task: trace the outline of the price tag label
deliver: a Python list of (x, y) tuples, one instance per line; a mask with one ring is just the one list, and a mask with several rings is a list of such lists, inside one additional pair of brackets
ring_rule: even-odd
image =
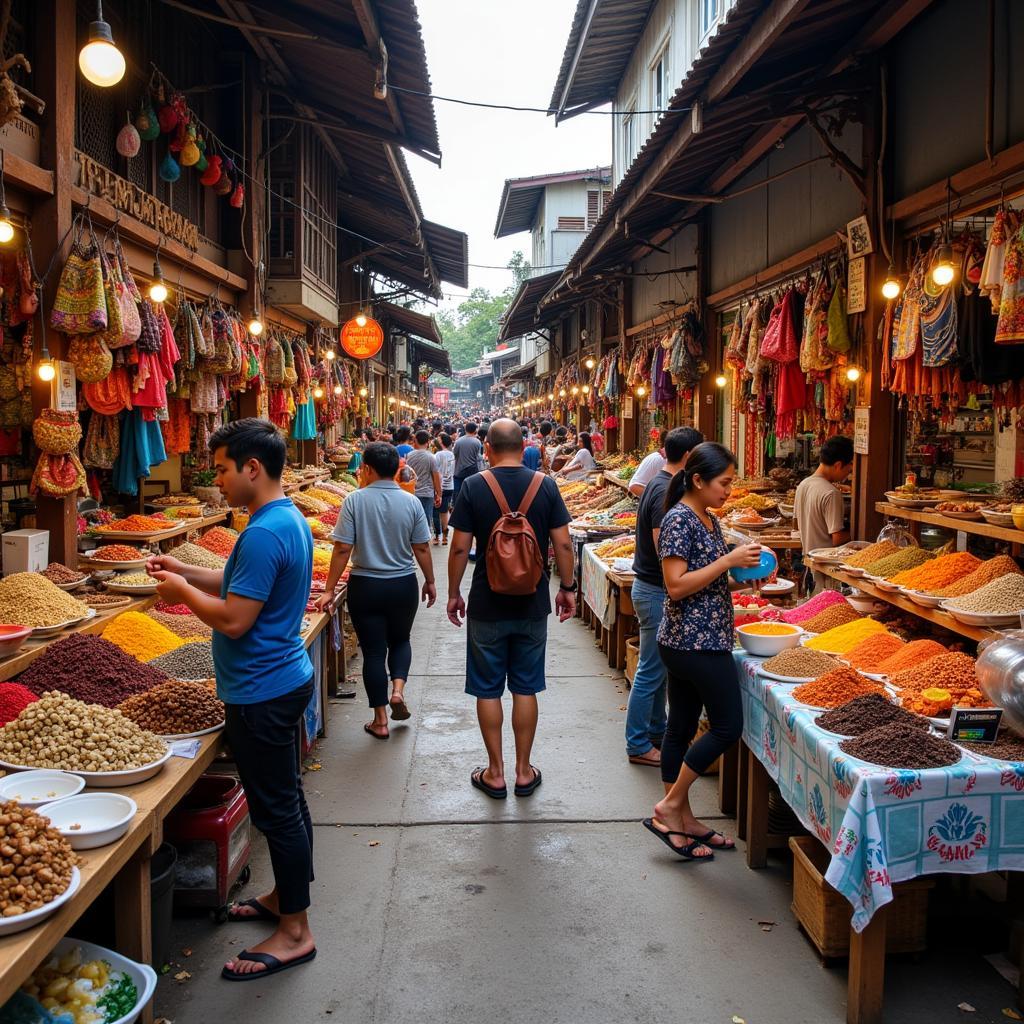
[(951, 712), (947, 735), (950, 740), (983, 743), (992, 743), (996, 740), (1003, 712), (1001, 708), (978, 709), (972, 708), (958, 708), (954, 707)]

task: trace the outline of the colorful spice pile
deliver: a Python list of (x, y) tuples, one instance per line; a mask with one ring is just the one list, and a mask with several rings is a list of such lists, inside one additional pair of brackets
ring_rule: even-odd
[(181, 646), (185, 641), (157, 622), (142, 613), (130, 611), (117, 616), (103, 631), (103, 638), (115, 644), (124, 652), (143, 662), (147, 662)]
[(32, 572), (13, 573), (0, 581), (0, 622), (33, 627), (52, 626), (82, 618), (88, 611), (86, 606), (39, 574)]
[(124, 586), (154, 586), (159, 581), (145, 572), (134, 572), (117, 575), (111, 582)]
[(968, 552), (954, 552), (950, 554), (940, 556), (915, 568), (903, 571), (890, 578), (890, 582), (918, 591), (928, 591), (945, 587), (975, 571), (982, 564), (980, 560)]
[(919, 665), (938, 655), (947, 653), (944, 646), (931, 639), (921, 639), (912, 641), (899, 649), (893, 654), (878, 664), (877, 672), (891, 676)]
[(332, 529), (336, 526), (340, 513), (340, 509), (332, 509), (318, 516), (319, 521)]
[(807, 601), (800, 605), (783, 613), (783, 618), (786, 622), (803, 625), (806, 621), (833, 605), (844, 604), (852, 608), (840, 592), (832, 590), (823, 590)]
[(959, 745), (973, 752), (988, 757), (1009, 762), (1024, 762), (1024, 740), (1003, 730), (996, 742), (991, 744), (973, 743), (962, 743)]
[(813, 649), (841, 655), (846, 653), (873, 634), (885, 632), (885, 627), (872, 618), (860, 618), (805, 640), (805, 646)]
[(212, 637), (212, 629), (193, 614), (186, 615), (172, 614), (152, 609), (145, 613), (156, 622), (162, 625), (176, 635), (186, 640), (196, 638), (208, 639)]
[(919, 566), (935, 557), (933, 553), (918, 547), (906, 547), (899, 550), (895, 553), (872, 563), (864, 567), (867, 574), (873, 576), (887, 580), (902, 572)]
[(196, 642), (188, 643), (153, 660), (150, 665), (179, 680), (199, 680), (215, 676), (215, 670), (211, 646), (209, 642), (197, 640)]
[(1008, 574), (1020, 574), (1021, 571), (1014, 559), (1007, 555), (999, 555), (985, 561), (971, 574), (941, 589), (932, 592), (935, 596), (946, 597), (958, 597), (971, 593), (996, 579)]
[(69, 844), (50, 823), (49, 819), (13, 801), (0, 803), (0, 873), (4, 883), (0, 888), (0, 918), (10, 918), (38, 909), (64, 893), (71, 881), (72, 871), (78, 861)]
[(891, 702), (887, 697), (880, 693), (874, 693), (858, 697), (815, 718), (816, 724), (827, 731), (846, 736), (859, 736), (876, 727), (898, 721), (903, 721), (917, 728), (928, 729), (928, 723)]
[(783, 623), (755, 622), (743, 626), (743, 632), (750, 635), (773, 636), (792, 636), (799, 633), (797, 628), (789, 624)]
[(894, 543), (890, 541), (880, 541), (860, 550), (857, 554), (847, 558), (844, 564), (858, 568), (865, 568), (874, 562), (896, 553), (901, 549)]
[(762, 668), (766, 671), (782, 677), (797, 679), (817, 678), (838, 667), (838, 662), (828, 655), (799, 646), (784, 650), (763, 663)]
[(813, 633), (823, 633), (835, 628), (857, 620), (863, 617), (851, 606), (845, 602), (841, 604), (834, 604), (801, 624), (802, 628)]
[(101, 561), (123, 562), (128, 561), (137, 561), (142, 558), (146, 557), (146, 553), (138, 548), (123, 544), (111, 544), (102, 546), (94, 551), (89, 557), (94, 560)]
[(1008, 615), (1017, 613), (1024, 609), (1024, 575), (1010, 573), (999, 577), (970, 593), (949, 601), (949, 607), (979, 614)]
[(918, 665), (890, 677), (890, 684), (898, 689), (904, 708), (931, 717), (945, 715), (953, 705), (965, 707), (984, 707), (992, 705), (978, 687), (974, 658), (960, 652), (945, 652)]
[(51, 562), (40, 574), (56, 585), (67, 585), (79, 582), (86, 578), (86, 574), (77, 571), (69, 568), (58, 562)]
[(238, 539), (238, 534), (234, 531), (221, 526), (215, 526), (200, 537), (197, 543), (201, 547), (225, 559), (229, 557)]
[(172, 615), (182, 615), (186, 616), (194, 614), (188, 605), (183, 603), (169, 604), (163, 601), (157, 601), (154, 606), (154, 610)]
[(171, 528), (175, 524), (162, 515), (146, 515), (134, 514), (120, 520), (114, 520), (108, 524), (96, 527), (96, 531), (100, 533), (121, 532), (142, 533), (161, 532)]
[(855, 698), (872, 693), (881, 693), (883, 688), (880, 684), (861, 675), (850, 668), (840, 665), (814, 681), (800, 685), (794, 690), (792, 695), (795, 700), (814, 707), (833, 708), (846, 703)]
[(143, 730), (116, 710), (79, 701), (54, 691), (46, 693), (22, 712), (17, 719), (0, 729), (0, 759), (20, 766), (90, 772), (127, 770), (151, 764), (166, 754), (168, 748), (160, 738)]
[(0, 725), (4, 725), (16, 718), (25, 707), (37, 700), (37, 695), (23, 685), (13, 682), (1, 682), (0, 687)]
[(303, 515), (319, 515), (327, 511), (331, 506), (327, 503), (316, 498), (308, 496), (305, 492), (299, 491), (290, 496), (292, 501)]
[(145, 690), (167, 680), (168, 674), (150, 665), (142, 665), (108, 640), (91, 634), (77, 633), (66, 636), (51, 644), (17, 679), (23, 686), (37, 696), (55, 689), (87, 703), (115, 707), (128, 696)]
[(895, 654), (906, 645), (902, 639), (892, 633), (886, 632), (872, 635), (848, 651), (845, 656), (845, 660), (854, 668), (868, 672), (879, 673), (881, 663)]
[(130, 604), (132, 599), (128, 595), (117, 593), (103, 593), (93, 592), (83, 593), (79, 591), (75, 593), (81, 600), (89, 606), (100, 608)]
[(889, 768), (915, 769), (941, 767), (957, 763), (962, 757), (961, 751), (946, 739), (932, 736), (928, 731), (902, 720), (873, 728), (862, 735), (840, 742), (840, 749), (861, 760)]
[(216, 569), (224, 568), (227, 560), (191, 542), (186, 542), (174, 548), (172, 553), (175, 558), (187, 565), (198, 567)]
[(332, 508), (340, 508), (343, 500), (342, 497), (321, 487), (320, 486), (308, 488), (305, 493), (308, 496), (326, 503)]
[(202, 683), (176, 680), (161, 685), (146, 692), (127, 699), (117, 708), (121, 713), (140, 727), (158, 735), (170, 736), (199, 732), (223, 724), (225, 712), (223, 703)]

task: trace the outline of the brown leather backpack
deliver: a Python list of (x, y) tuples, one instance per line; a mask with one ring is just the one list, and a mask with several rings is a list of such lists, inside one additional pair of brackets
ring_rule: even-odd
[(535, 533), (527, 518), (527, 513), (544, 480), (544, 473), (535, 473), (519, 507), (515, 512), (511, 510), (496, 478), (489, 469), (480, 474), (488, 485), (498, 505), (501, 515), (492, 528), (486, 548), (486, 570), (490, 589), (497, 594), (525, 596), (534, 594), (544, 572), (544, 559)]

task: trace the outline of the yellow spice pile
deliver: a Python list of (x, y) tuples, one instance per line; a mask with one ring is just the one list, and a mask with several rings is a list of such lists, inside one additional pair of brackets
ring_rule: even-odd
[(0, 622), (33, 627), (52, 626), (82, 618), (88, 611), (87, 606), (59, 588), (46, 578), (36, 573), (15, 573), (0, 580)]

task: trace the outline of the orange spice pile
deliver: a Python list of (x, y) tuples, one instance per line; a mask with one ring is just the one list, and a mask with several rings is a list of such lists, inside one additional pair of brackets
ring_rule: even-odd
[(981, 563), (981, 565), (970, 574), (940, 589), (931, 592), (937, 596), (946, 597), (956, 597), (971, 593), (993, 580), (1009, 573), (1016, 573), (1020, 574), (1021, 570), (1010, 556), (1004, 555), (998, 555)]
[(878, 665), (877, 672), (892, 676), (900, 672), (914, 667), (936, 656), (946, 654), (946, 650), (941, 644), (929, 639), (920, 639), (906, 644)]
[(840, 666), (811, 682), (800, 685), (793, 692), (793, 699), (811, 706), (826, 708), (837, 707), (855, 698), (869, 694), (884, 692), (881, 684), (869, 679), (848, 667)]
[(972, 573), (982, 565), (981, 560), (968, 552), (954, 552), (900, 573), (890, 578), (889, 582), (902, 585), (910, 589), (923, 591), (941, 589)]
[(870, 636), (847, 653), (844, 658), (853, 668), (871, 672), (879, 672), (881, 663), (894, 655), (907, 644), (895, 634), (887, 632)]
[(948, 712), (953, 705), (965, 707), (986, 707), (992, 704), (979, 689), (975, 668), (975, 658), (960, 652), (947, 652), (926, 661), (893, 676), (890, 681), (898, 689), (903, 706), (909, 710), (931, 717)]
[(134, 514), (120, 520), (115, 520), (105, 525), (96, 527), (96, 531), (100, 533), (109, 532), (156, 532), (169, 529), (175, 524), (162, 515), (144, 515)]

